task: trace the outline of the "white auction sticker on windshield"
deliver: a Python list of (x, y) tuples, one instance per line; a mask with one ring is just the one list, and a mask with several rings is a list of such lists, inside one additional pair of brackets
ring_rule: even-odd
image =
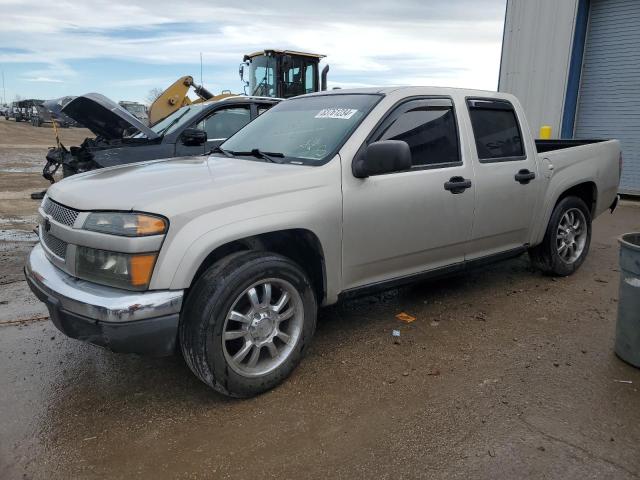
[(349, 119), (358, 111), (357, 109), (339, 108), (327, 108), (321, 110), (314, 118), (321, 118), (344, 119)]

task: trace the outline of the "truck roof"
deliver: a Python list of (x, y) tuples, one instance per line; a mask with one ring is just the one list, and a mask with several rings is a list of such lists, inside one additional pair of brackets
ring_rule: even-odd
[(390, 86), (388, 87), (378, 87), (356, 88), (329, 90), (307, 94), (302, 96), (334, 95), (345, 94), (377, 94), (388, 95), (393, 93), (407, 96), (416, 95), (454, 95), (477, 96), (496, 98), (514, 98), (512, 95), (501, 92), (487, 90), (471, 89), (448, 87), (424, 86)]
[(286, 54), (296, 56), (301, 56), (321, 59), (327, 56), (323, 54), (312, 53), (290, 50), (268, 49), (263, 50), (244, 55), (244, 61), (260, 55), (277, 54)]
[(215, 99), (207, 100), (203, 102), (196, 104), (191, 105), (203, 105), (220, 104), (238, 102), (259, 102), (276, 103), (282, 100), (281, 98), (272, 97), (250, 96), (240, 94), (236, 95), (225, 97), (221, 99)]

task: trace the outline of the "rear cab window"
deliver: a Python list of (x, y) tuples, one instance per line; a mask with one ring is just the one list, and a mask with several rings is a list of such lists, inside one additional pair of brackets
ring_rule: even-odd
[(514, 107), (509, 101), (498, 99), (485, 99), (467, 98), (467, 105), (473, 130), (478, 158), (482, 163), (522, 160), (526, 159), (521, 130)]

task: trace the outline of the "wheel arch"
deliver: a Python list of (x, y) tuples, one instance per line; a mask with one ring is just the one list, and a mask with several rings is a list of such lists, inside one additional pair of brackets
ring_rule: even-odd
[(585, 180), (574, 183), (573, 185), (562, 188), (555, 192), (551, 200), (547, 205), (543, 220), (536, 230), (535, 240), (531, 245), (536, 245), (542, 242), (553, 212), (558, 204), (565, 198), (571, 196), (575, 196), (583, 200), (587, 206), (593, 219), (597, 210), (598, 192), (596, 183), (591, 180)]
[(191, 279), (189, 290), (208, 268), (223, 258), (236, 252), (253, 250), (277, 253), (295, 262), (305, 271), (312, 283), (318, 304), (322, 304), (327, 294), (327, 277), (324, 253), (321, 242), (316, 234), (308, 229), (300, 228), (279, 230), (252, 235), (225, 243), (214, 248), (209, 252), (194, 273)]
[(551, 211), (565, 198), (571, 196), (575, 196), (583, 200), (587, 206), (592, 217), (595, 215), (598, 195), (597, 185), (592, 181), (586, 181), (577, 184), (563, 191), (556, 200)]

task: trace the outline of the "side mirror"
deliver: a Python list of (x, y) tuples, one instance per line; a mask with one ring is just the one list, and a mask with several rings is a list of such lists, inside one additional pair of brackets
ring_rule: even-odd
[(187, 146), (196, 146), (203, 145), (207, 140), (207, 134), (205, 131), (195, 128), (186, 128), (180, 136), (180, 139), (183, 144)]
[(406, 142), (395, 140), (385, 140), (376, 142), (367, 146), (363, 154), (359, 155), (353, 163), (352, 168), (353, 175), (357, 178), (365, 178), (370, 176), (405, 171), (410, 170), (412, 165), (411, 152), (409, 146)]
[(246, 62), (240, 63), (239, 68), (239, 73), (240, 79), (242, 83), (248, 83), (248, 80), (245, 80), (244, 75), (245, 77), (245, 67), (246, 69), (249, 65), (249, 63), (248, 61)]

